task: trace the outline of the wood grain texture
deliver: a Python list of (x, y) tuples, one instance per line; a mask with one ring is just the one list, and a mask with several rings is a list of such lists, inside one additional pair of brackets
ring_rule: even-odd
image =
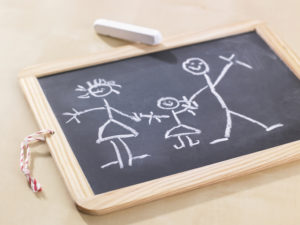
[(86, 200), (76, 202), (81, 210), (87, 213), (94, 214), (102, 214), (109, 213), (113, 211), (130, 207), (139, 204), (151, 201), (164, 197), (169, 196), (191, 190), (211, 184), (248, 174), (275, 166), (285, 163), (300, 159), (300, 141), (296, 141), (291, 143), (250, 154), (213, 164), (203, 167), (176, 174), (135, 185), (98, 195)]
[(88, 197), (94, 195), (83, 173), (75, 156), (72, 151), (68, 142), (65, 137), (61, 128), (53, 113), (51, 108), (39, 84), (36, 77), (28, 77), (20, 79), (20, 83), (23, 89), (23, 91), (29, 103), (40, 128), (47, 128), (51, 127), (51, 129), (55, 130), (55, 135), (52, 136), (46, 139), (47, 143), (51, 150), (51, 154), (55, 161), (60, 171), (73, 199), (80, 199)]
[(91, 66), (104, 63), (121, 60), (126, 58), (138, 56), (182, 46), (206, 41), (219, 38), (251, 31), (254, 31), (256, 26), (262, 22), (259, 21), (248, 21), (243, 23), (239, 23), (223, 27), (217, 28), (212, 29), (201, 32), (196, 32), (177, 36), (168, 38), (164, 40), (162, 44), (155, 46), (150, 46), (138, 44), (135, 44), (117, 48), (112, 50), (104, 51), (98, 54), (92, 55), (86, 57), (73, 59), (68, 60), (44, 64), (35, 65), (27, 68), (20, 72), (19, 77), (33, 76), (40, 77), (71, 70), (79, 69), (85, 67)]
[(272, 49), (281, 59), (291, 70), (300, 80), (300, 61), (298, 57), (296, 55), (291, 48), (289, 48), (287, 44), (282, 41), (276, 34), (272, 33), (268, 27), (263, 23), (256, 25), (256, 31)]
[(178, 37), (170, 38), (157, 47), (151, 47), (139, 45), (133, 45), (127, 46), (99, 54), (90, 56), (84, 58), (50, 64), (37, 65), (24, 70), (19, 74), (20, 82), (26, 97), (41, 128), (50, 128), (55, 130), (56, 134), (47, 140), (56, 163), (74, 200), (78, 206), (80, 210), (92, 214), (102, 214), (125, 208), (175, 194), (190, 190), (210, 184), (251, 173), (267, 168), (295, 160), (300, 158), (300, 141), (298, 141), (262, 151), (203, 167), (142, 183), (102, 194), (94, 195), (65, 137), (37, 80), (37, 77), (45, 76), (56, 73), (67, 71), (141, 55), (162, 50), (215, 39), (232, 35), (256, 30), (261, 37), (265, 40), (276, 53), (298, 77), (300, 73), (299, 64), (299, 60), (296, 55), (291, 52), (286, 45), (271, 33), (266, 26), (258, 21), (250, 21), (203, 32), (185, 35)]

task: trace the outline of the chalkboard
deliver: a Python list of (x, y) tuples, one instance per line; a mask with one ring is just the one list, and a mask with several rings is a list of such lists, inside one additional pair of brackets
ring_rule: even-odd
[(39, 78), (39, 82), (94, 193), (98, 194), (218, 162), (298, 140), (300, 136), (300, 83), (298, 79), (261, 38), (254, 31), (242, 34), (127, 59)]
[(20, 75), (20, 84), (40, 127), (55, 130), (56, 134), (47, 138), (51, 153), (71, 195), (81, 211), (96, 214), (103, 214), (175, 194), (234, 177), (240, 176), (295, 160), (300, 158), (300, 84), (299, 80), (300, 74), (299, 58), (275, 35), (262, 22), (250, 21), (166, 40), (160, 45), (153, 47), (136, 44), (126, 46), (78, 59), (50, 64), (38, 65), (22, 71)]

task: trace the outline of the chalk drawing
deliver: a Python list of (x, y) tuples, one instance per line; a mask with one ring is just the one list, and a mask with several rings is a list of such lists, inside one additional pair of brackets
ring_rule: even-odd
[(162, 121), (162, 119), (168, 118), (171, 116), (167, 115), (154, 115), (154, 114), (152, 111), (148, 114), (141, 113), (139, 114), (140, 118), (148, 118), (148, 122), (150, 126), (151, 124), (153, 119), (154, 119), (158, 122), (161, 123)]
[(186, 59), (182, 64), (182, 68), (189, 73), (196, 76), (203, 76), (206, 82), (206, 86), (203, 87), (197, 91), (190, 97), (189, 101), (194, 101), (195, 98), (205, 90), (208, 89), (215, 97), (224, 111), (226, 115), (226, 124), (225, 128), (224, 137), (216, 139), (210, 142), (210, 144), (214, 144), (230, 140), (229, 139), (231, 134), (232, 124), (232, 115), (239, 117), (259, 126), (263, 128), (268, 132), (275, 129), (284, 126), (280, 123), (275, 124), (271, 126), (268, 126), (256, 120), (244, 115), (231, 110), (227, 105), (221, 95), (216, 91), (216, 87), (224, 77), (233, 65), (239, 65), (244, 67), (248, 69), (253, 69), (251, 65), (236, 59), (234, 53), (230, 57), (220, 56), (218, 57), (228, 63), (223, 67), (223, 68), (217, 79), (213, 82), (208, 74), (210, 70), (208, 65), (203, 59), (196, 57)]
[(202, 132), (199, 129), (183, 124), (179, 118), (178, 115), (182, 113), (187, 112), (192, 113), (190, 114), (195, 115), (197, 114), (193, 111), (197, 109), (198, 109), (198, 104), (194, 101), (189, 101), (184, 95), (181, 100), (179, 100), (173, 97), (163, 97), (159, 99), (158, 98), (157, 104), (158, 108), (165, 110), (170, 110), (175, 121), (176, 121), (177, 125), (166, 131), (165, 135), (165, 139), (174, 138), (174, 137), (178, 139), (179, 143), (179, 145), (174, 143), (173, 147), (176, 149), (181, 149), (186, 147), (186, 145), (183, 139), (181, 138), (186, 138), (190, 147), (200, 144), (200, 140), (197, 140), (193, 141), (190, 136), (199, 134)]
[[(112, 93), (119, 94), (121, 92), (115, 88), (121, 88), (122, 86), (115, 83), (115, 81), (107, 81), (103, 79), (96, 79), (92, 81), (94, 82), (86, 81), (87, 87), (81, 86), (83, 85), (78, 85), (75, 91), (83, 92), (85, 93), (77, 97), (81, 99), (86, 99), (91, 97), (102, 98), (104, 106), (100, 107), (92, 108), (79, 111), (73, 108), (72, 107), (73, 112), (64, 112), (63, 115), (71, 117), (65, 122), (68, 123), (74, 120), (78, 123), (80, 123), (78, 117), (82, 115), (93, 111), (102, 110), (106, 111), (108, 119), (103, 125), (99, 127), (98, 132), (98, 138), (96, 141), (97, 145), (105, 141), (109, 141), (111, 144), (115, 152), (117, 160), (115, 161), (109, 162), (101, 166), (102, 169), (117, 164), (121, 169), (124, 168), (124, 163), (120, 153), (120, 149), (123, 149), (126, 153), (128, 158), (127, 163), (128, 166), (132, 166), (134, 160), (138, 159), (142, 159), (150, 156), (149, 154), (145, 154), (136, 156), (133, 155), (130, 149), (123, 139), (136, 137), (140, 134), (136, 130), (129, 126), (119, 121), (114, 118), (113, 113), (115, 113), (124, 117), (140, 123), (141, 119), (136, 112), (132, 116), (110, 106), (109, 102), (104, 98)], [(119, 127), (123, 132), (115, 135), (107, 136), (103, 132), (113, 125)], [(154, 116), (154, 119), (159, 120), (162, 118), (158, 116)]]

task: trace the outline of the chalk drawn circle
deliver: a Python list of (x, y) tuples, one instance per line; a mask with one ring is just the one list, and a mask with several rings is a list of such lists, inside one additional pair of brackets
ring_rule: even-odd
[(191, 74), (199, 76), (199, 75), (203, 75), (209, 72), (209, 67), (208, 65), (203, 59), (199, 58), (190, 58), (183, 62), (182, 67), (184, 70)]
[(173, 110), (171, 109), (176, 109), (180, 104), (178, 100), (176, 98), (172, 97), (162, 97), (164, 98), (160, 98), (157, 102), (157, 106), (162, 109)]
[(109, 85), (102, 84), (100, 85), (94, 86), (89, 88), (88, 90), (90, 94), (91, 95), (95, 97), (104, 97), (110, 94), (113, 90), (111, 86)]

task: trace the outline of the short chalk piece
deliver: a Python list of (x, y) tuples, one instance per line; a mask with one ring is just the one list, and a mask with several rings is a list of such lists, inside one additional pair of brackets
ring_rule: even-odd
[(94, 23), (94, 27), (97, 33), (101, 34), (130, 41), (142, 43), (150, 45), (155, 45), (159, 44), (162, 40), (162, 36), (161, 33), (157, 30), (149, 28), (134, 25), (125, 23), (118, 22), (110, 20), (102, 19), (97, 19)]

